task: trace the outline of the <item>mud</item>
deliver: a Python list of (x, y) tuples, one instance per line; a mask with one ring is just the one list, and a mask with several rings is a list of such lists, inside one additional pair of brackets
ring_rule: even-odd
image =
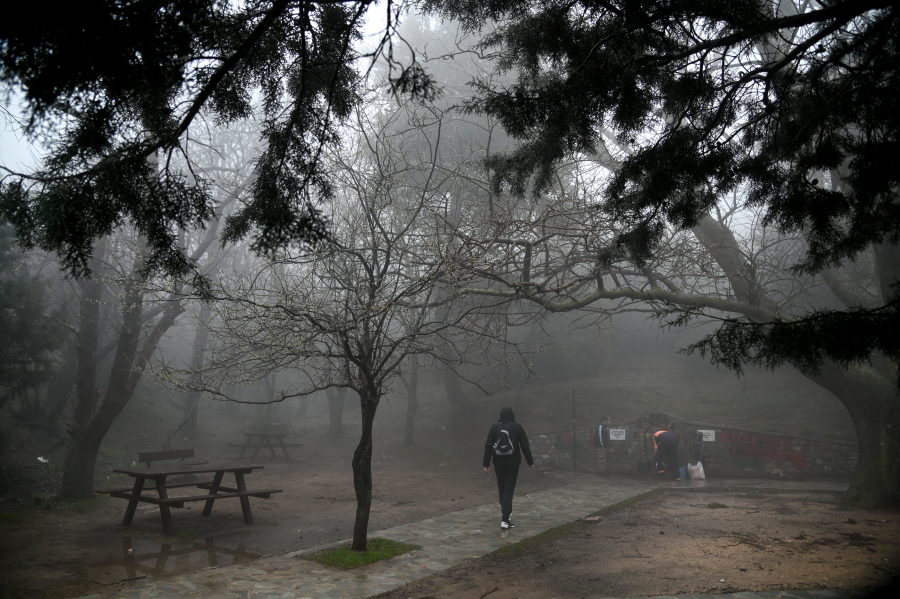
[(594, 598), (835, 588), (875, 588), (900, 575), (900, 516), (897, 512), (867, 511), (841, 508), (836, 494), (819, 492), (680, 491), (666, 490), (637, 505), (580, 522), (556, 538), (498, 555), (487, 555), (384, 595), (378, 599), (448, 599), (456, 597), (485, 597), (492, 599)]

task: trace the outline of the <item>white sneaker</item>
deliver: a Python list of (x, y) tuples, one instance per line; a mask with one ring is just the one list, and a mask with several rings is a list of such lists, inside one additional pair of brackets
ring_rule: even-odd
[(510, 529), (515, 527), (512, 523), (505, 521), (501, 521), (501, 529), (505, 530)]

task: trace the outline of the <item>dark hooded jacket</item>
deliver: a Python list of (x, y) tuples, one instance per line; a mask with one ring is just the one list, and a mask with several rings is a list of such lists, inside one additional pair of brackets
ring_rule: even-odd
[[(507, 407), (501, 410), (500, 419), (490, 429), (485, 445), (483, 461), (483, 467), (489, 467), (492, 460), (496, 464), (520, 464), (523, 454), (529, 467), (534, 463), (527, 436), (522, 426), (516, 422), (512, 409)], [(514, 447), (514, 454), (503, 456), (494, 455), (493, 446), (499, 437), (502, 422), (511, 422), (511, 435)]]

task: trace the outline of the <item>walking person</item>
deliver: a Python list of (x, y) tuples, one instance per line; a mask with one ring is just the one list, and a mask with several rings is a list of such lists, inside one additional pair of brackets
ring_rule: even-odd
[(595, 448), (595, 461), (596, 473), (600, 476), (608, 476), (607, 465), (607, 460), (609, 453), (610, 442), (609, 421), (609, 417), (602, 417), (594, 440)]
[(535, 468), (527, 436), (522, 426), (516, 422), (512, 409), (507, 407), (501, 410), (498, 422), (492, 425), (485, 443), (483, 462), (484, 471), (489, 473), (492, 460), (497, 481), (501, 511), (501, 530), (513, 528), (510, 518), (512, 511), (512, 500), (522, 455), (531, 469)]
[[(678, 473), (677, 454), (677, 449), (678, 441), (676, 436), (667, 430), (661, 430), (654, 434), (655, 454), (655, 459), (658, 473), (673, 473), (676, 480), (681, 480)], [(667, 428), (671, 428), (670, 424)]]

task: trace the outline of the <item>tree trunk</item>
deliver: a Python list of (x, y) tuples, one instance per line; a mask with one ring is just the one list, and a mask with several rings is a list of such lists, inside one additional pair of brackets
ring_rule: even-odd
[(179, 431), (186, 439), (195, 439), (198, 431), (197, 425), (198, 417), (198, 410), (199, 400), (203, 392), (195, 392), (188, 393), (183, 406), (182, 417), (183, 425)]
[[(859, 461), (852, 483), (847, 495), (848, 500), (864, 507), (895, 505), (900, 501), (900, 444), (896, 443), (892, 429), (900, 428), (900, 395), (890, 380), (869, 366), (854, 365), (846, 369), (833, 363), (825, 363), (818, 374), (805, 376), (835, 395), (847, 409), (856, 429)], [(697, 238), (707, 249), (728, 277), (737, 298), (774, 312), (775, 306), (760, 290), (753, 271), (740, 251), (732, 233), (727, 227), (707, 216), (693, 229)], [(896, 266), (883, 266), (878, 269), (883, 291), (900, 275)], [(895, 255), (895, 247), (879, 246), (875, 248), (876, 258)], [(834, 285), (833, 277), (825, 275), (826, 282)]]
[(900, 245), (887, 243), (880, 243), (873, 246), (873, 250), (876, 266), (876, 272), (882, 297), (885, 302), (890, 301), (900, 293), (900, 286), (897, 286), (900, 281)]
[(64, 352), (65, 359), (60, 369), (48, 385), (47, 392), (46, 407), (44, 413), (46, 422), (56, 428), (72, 394), (72, 390), (75, 388), (78, 359), (78, 339)]
[(147, 274), (143, 272), (144, 262), (138, 255), (131, 273), (125, 284), (122, 306), (122, 322), (116, 351), (103, 402), (88, 420), (80, 424), (77, 419), (72, 431), (72, 440), (66, 457), (61, 492), (62, 497), (76, 500), (93, 498), (93, 469), (102, 440), (131, 397), (147, 362), (158, 346), (160, 339), (184, 310), (175, 294), (169, 300), (171, 305), (148, 333), (140, 352), (137, 351), (142, 325), (142, 308)]
[(88, 430), (99, 392), (96, 386), (97, 354), (100, 305), (102, 286), (100, 279), (104, 242), (95, 248), (95, 256), (91, 263), (92, 276), (80, 282), (81, 293), (79, 327), (77, 342), (76, 401), (72, 422), (66, 428), (71, 438), (64, 461), (64, 469), (60, 493), (62, 497), (73, 499), (93, 499), (93, 480), (96, 457), (102, 437), (98, 440), (93, 432)]
[[(209, 334), (206, 326), (211, 316), (211, 311), (208, 302), (202, 302), (197, 329), (192, 349), (191, 370), (195, 373), (192, 377), (192, 383), (199, 384), (200, 380), (200, 373), (204, 365), (204, 356), (208, 342)], [(181, 431), (185, 437), (193, 439), (197, 434), (197, 420), (198, 406), (202, 391), (191, 391), (184, 399), (182, 416), (183, 424)]]
[(310, 397), (300, 397), (298, 401), (297, 409), (293, 418), (293, 420), (296, 420), (307, 413)]
[(401, 380), (406, 390), (408, 399), (406, 415), (404, 441), (402, 446), (407, 447), (413, 445), (415, 415), (418, 407), (417, 389), (418, 385), (418, 374), (419, 366), (417, 357), (413, 355), (410, 370), (409, 381), (401, 377)]
[(99, 271), (95, 269), (92, 278), (83, 280), (80, 285), (82, 293), (80, 304), (80, 315), (78, 339), (78, 360), (76, 386), (76, 405), (74, 411), (74, 421), (68, 429), (73, 436), (85, 427), (92, 416), (99, 392), (96, 386), (97, 354), (100, 305), (102, 290)]
[(360, 394), (360, 401), (362, 420), (362, 428), (360, 440), (352, 458), (352, 468), (354, 485), (357, 501), (357, 507), (351, 549), (355, 551), (366, 551), (367, 545), (367, 533), (372, 497), (372, 478), (371, 463), (373, 448), (372, 431), (375, 415), (379, 401), (377, 390), (364, 387)]
[(707, 215), (691, 229), (696, 237), (724, 271), (728, 279), (737, 301), (763, 307), (767, 309), (774, 309), (773, 305), (768, 300), (758, 282), (755, 269), (741, 249), (732, 231), (726, 226)]
[(81, 327), (79, 333), (78, 401), (76, 406), (74, 426), (70, 430), (72, 440), (66, 457), (62, 483), (61, 494), (65, 498), (78, 500), (93, 498), (93, 480), (96, 455), (108, 429), (131, 395), (123, 398), (132, 368), (140, 331), (143, 290), (146, 275), (141, 273), (144, 261), (139, 255), (135, 260), (131, 275), (126, 282), (125, 291), (122, 301), (122, 326), (105, 398), (98, 410), (94, 410), (98, 394), (95, 384), (96, 371), (97, 323), (99, 316), (99, 300), (95, 305), (94, 298), (99, 299), (100, 282), (98, 277), (83, 283)]
[[(105, 241), (100, 243), (91, 264), (94, 278), (83, 281), (81, 316), (78, 343), (77, 401), (75, 411), (75, 421), (67, 428), (72, 438), (66, 456), (60, 494), (65, 498), (77, 500), (93, 498), (94, 472), (97, 455), (102, 442), (116, 418), (131, 398), (147, 362), (158, 347), (161, 337), (184, 311), (180, 301), (180, 287), (170, 296), (155, 325), (150, 327), (140, 352), (137, 351), (143, 322), (142, 308), (147, 277), (143, 253), (140, 243), (131, 272), (125, 282), (121, 304), (122, 322), (104, 399), (98, 409), (94, 410), (99, 394), (96, 387), (97, 343), (101, 286), (99, 280), (100, 267), (106, 247)], [(218, 223), (218, 216), (190, 258), (194, 261), (199, 260), (215, 239)], [(151, 175), (157, 159), (153, 156), (148, 159)], [(218, 215), (223, 205), (231, 201), (232, 197), (217, 208)]]
[(105, 434), (93, 427), (82, 431), (72, 437), (72, 441), (69, 445), (65, 456), (63, 477), (60, 495), (64, 498), (74, 500), (90, 499), (94, 497), (94, 475), (97, 456)]
[(265, 425), (270, 425), (275, 422), (274, 415), (274, 402), (277, 378), (277, 373), (273, 373), (265, 377), (266, 393), (266, 404), (265, 409), (266, 413), (264, 419)]
[(329, 437), (338, 437), (342, 435), (342, 421), (346, 392), (346, 388), (329, 388), (325, 390), (328, 403), (330, 419), (329, 432)]
[(461, 435), (472, 430), (471, 423), (472, 425), (473, 407), (471, 401), (461, 386), (459, 377), (451, 368), (445, 368), (442, 376), (445, 389), (447, 394), (447, 398), (451, 405), (451, 412), (449, 424), (450, 431), (457, 435)]
[(858, 452), (858, 464), (846, 498), (851, 503), (866, 508), (894, 507), (900, 504), (900, 446), (897, 442), (897, 427), (900, 422), (900, 395), (894, 386), (870, 366), (853, 366), (847, 369), (830, 363), (823, 366), (818, 375), (807, 375), (810, 379), (834, 394), (849, 411), (857, 434)]

